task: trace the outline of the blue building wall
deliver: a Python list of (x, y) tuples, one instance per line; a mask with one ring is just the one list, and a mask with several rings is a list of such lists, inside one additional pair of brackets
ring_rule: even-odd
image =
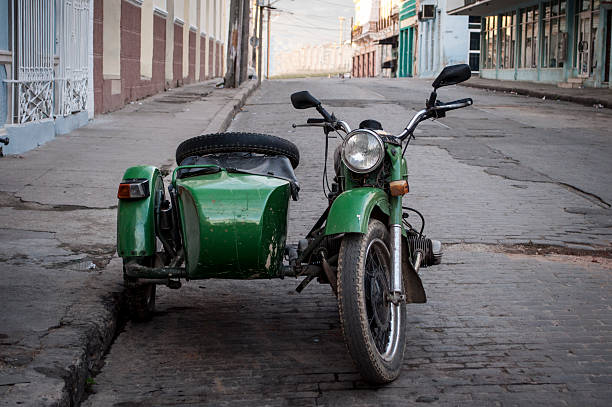
[(0, 50), (9, 50), (9, 41), (10, 37), (9, 28), (9, 5), (7, 0), (2, 0), (4, 1), (0, 1)]

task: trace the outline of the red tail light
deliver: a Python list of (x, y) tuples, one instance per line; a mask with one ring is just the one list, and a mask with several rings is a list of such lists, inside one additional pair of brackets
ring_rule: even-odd
[(119, 186), (117, 195), (118, 199), (142, 199), (150, 196), (149, 183), (148, 179), (128, 179), (122, 181)]

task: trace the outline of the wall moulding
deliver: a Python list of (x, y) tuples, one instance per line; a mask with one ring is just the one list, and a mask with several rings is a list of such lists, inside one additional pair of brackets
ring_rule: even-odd
[(168, 12), (156, 6), (155, 5), (153, 9), (154, 15), (164, 18), (167, 18), (168, 14)]

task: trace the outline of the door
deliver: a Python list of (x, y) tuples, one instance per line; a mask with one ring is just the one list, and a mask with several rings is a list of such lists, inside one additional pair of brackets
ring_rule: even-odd
[(612, 50), (611, 44), (612, 38), (612, 26), (611, 28), (612, 20), (612, 11), (608, 11), (606, 18), (606, 36), (605, 40), (606, 44), (605, 51), (605, 58), (604, 77), (604, 81), (609, 83), (610, 79), (610, 54)]
[(591, 12), (587, 11), (579, 14), (577, 53), (577, 60), (578, 76), (584, 78), (588, 78), (590, 74), (591, 31)]
[(58, 17), (57, 31), (60, 57), (60, 64), (59, 68), (60, 102), (57, 114), (66, 115), (85, 110), (87, 101), (88, 79), (89, 0), (64, 0), (61, 4), (60, 13)]
[(407, 76), (412, 78), (413, 74), (413, 61), (414, 49), (413, 45), (414, 41), (414, 27), (410, 27), (408, 30), (407, 34), (408, 38), (407, 40), (408, 48), (407, 69)]

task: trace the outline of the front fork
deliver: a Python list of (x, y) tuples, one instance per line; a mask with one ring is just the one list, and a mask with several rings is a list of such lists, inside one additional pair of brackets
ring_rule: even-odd
[[(390, 233), (391, 247), (391, 292), (389, 295), (389, 300), (396, 305), (402, 302), (405, 302), (406, 298), (403, 292), (402, 279), (402, 252), (401, 237), (402, 239), (401, 210), (401, 196), (397, 197), (391, 197), (391, 213), (389, 229)], [(396, 214), (399, 210), (399, 222), (396, 215)]]
[[(402, 195), (396, 196), (389, 195), (390, 207), (390, 211), (389, 226), (391, 250), (390, 249), (391, 261), (391, 289), (388, 297), (389, 301), (396, 305), (406, 301), (405, 295), (403, 291), (402, 280)], [(390, 181), (401, 181), (405, 179), (406, 174), (402, 174), (402, 159), (401, 146), (387, 145), (387, 152), (391, 160), (391, 177)]]

